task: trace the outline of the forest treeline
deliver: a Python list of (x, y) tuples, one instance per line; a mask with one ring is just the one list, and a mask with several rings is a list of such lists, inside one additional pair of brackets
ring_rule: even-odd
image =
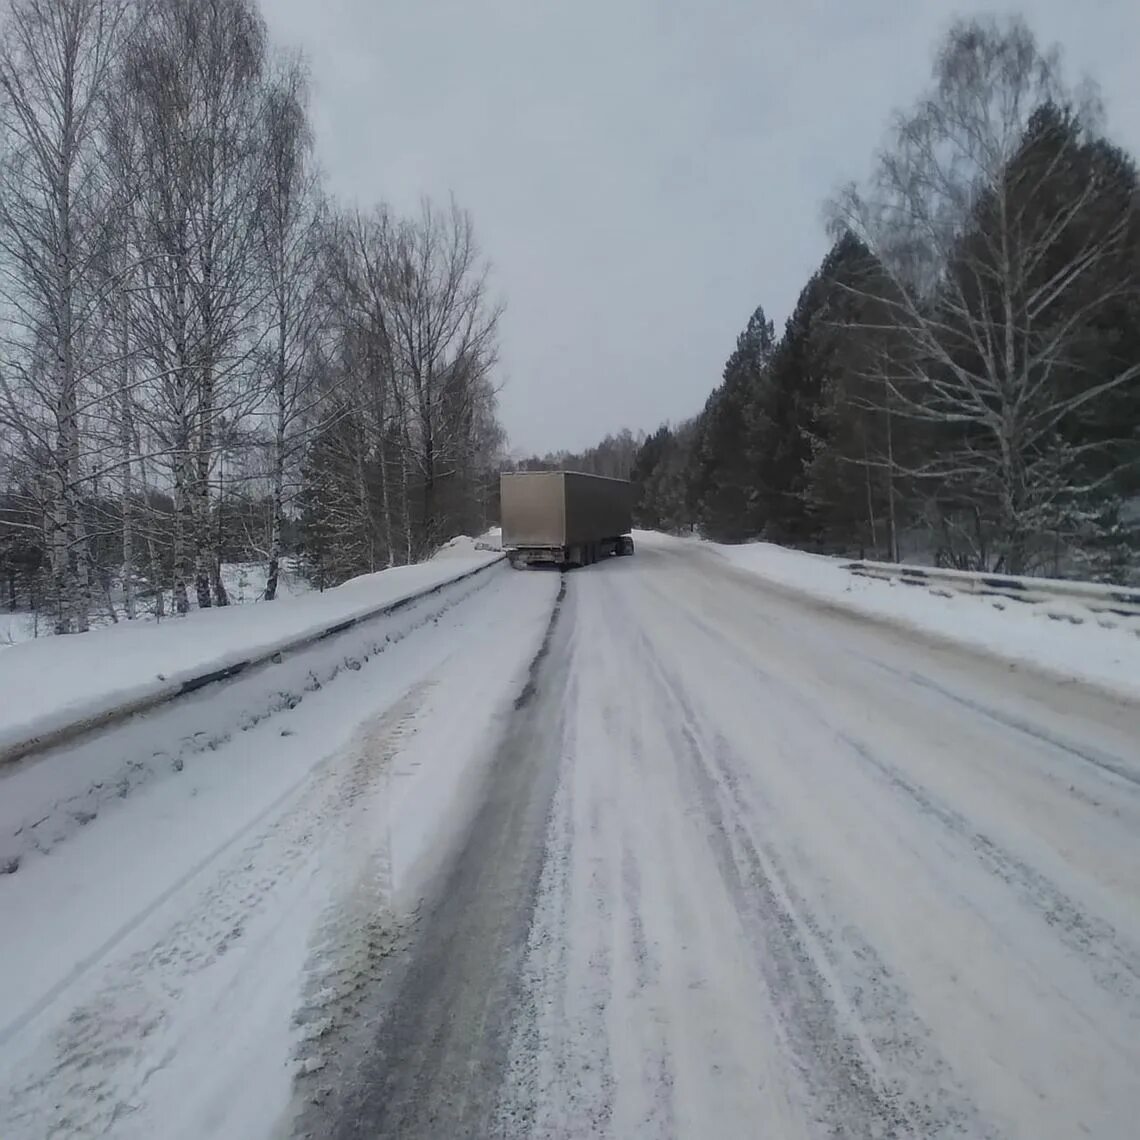
[[(470, 218), (457, 204), (425, 202), (409, 217), (379, 203), (350, 209), (329, 197), (315, 160), (304, 63), (273, 48), (256, 0), (12, 0), (0, 25), (0, 584), (8, 607), (34, 609), (60, 634), (140, 612), (227, 604), (223, 561), (264, 560), (271, 599), (287, 560), (321, 585), (429, 555), (441, 541), (492, 522), (503, 439), (492, 380), (500, 315)], [(758, 536), (814, 549), (886, 557), (927, 556), (947, 565), (1128, 580), (1137, 575), (1140, 486), (1140, 192), (1133, 158), (1105, 134), (1101, 109), (1087, 87), (1066, 87), (1057, 54), (1042, 50), (1023, 21), (979, 19), (957, 23), (939, 46), (929, 91), (895, 119), (867, 179), (836, 194), (827, 211), (834, 245), (804, 288), (780, 336), (758, 306), (703, 408), (692, 420), (644, 435), (621, 431), (587, 453), (524, 461), (523, 466), (569, 466), (637, 480), (640, 524), (734, 542)]]
[(350, 210), (329, 198), (315, 162), (304, 63), (273, 48), (255, 0), (12, 0), (0, 26), (0, 583), (9, 607), (31, 607), (59, 634), (85, 630), (91, 618), (227, 604), (222, 560), (259, 559), (268, 564), (267, 598), (274, 598), (284, 558), (298, 554), (318, 585), (422, 557), (447, 537), (485, 522), (485, 500), (502, 443), (491, 380), (499, 314), (469, 216), (456, 205), (425, 202), (412, 216), (400, 216), (381, 203)]
[(1042, 52), (1024, 21), (982, 20), (958, 22), (939, 46), (929, 92), (896, 118), (867, 183), (840, 191), (827, 209), (834, 244), (803, 290), (779, 338), (761, 306), (751, 316), (702, 411), (689, 422), (661, 427), (645, 439), (632, 464), (642, 526), (676, 531), (692, 529), (729, 543), (757, 537), (819, 550), (883, 558), (924, 557), (957, 567), (1126, 579), (1137, 574), (1140, 478), (1140, 199), (1134, 160), (1104, 134), (1097, 99), (1064, 86), (1057, 52)]

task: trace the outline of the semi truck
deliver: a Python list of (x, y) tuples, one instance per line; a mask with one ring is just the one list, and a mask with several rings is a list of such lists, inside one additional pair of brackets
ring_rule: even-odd
[(545, 472), (502, 473), (500, 482), (502, 545), (513, 566), (520, 568), (532, 565), (585, 566), (605, 557), (630, 555), (635, 551), (631, 535), (633, 490), (629, 481), (567, 471)]

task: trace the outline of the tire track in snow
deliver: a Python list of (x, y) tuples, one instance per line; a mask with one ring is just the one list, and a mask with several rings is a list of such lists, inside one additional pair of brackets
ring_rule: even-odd
[(931, 1035), (909, 1007), (905, 994), (864, 940), (858, 937), (857, 976), (844, 985), (834, 967), (835, 947), (793, 884), (772, 846), (756, 838), (751, 822), (756, 814), (741, 792), (739, 772), (745, 768), (718, 733), (705, 733), (685, 688), (665, 666), (648, 636), (642, 632), (641, 648), (649, 674), (658, 688), (661, 706), (677, 709), (678, 757), (685, 765), (706, 823), (706, 835), (726, 886), (734, 898), (756, 949), (756, 961), (779, 1017), (786, 1050), (795, 1058), (812, 1108), (834, 1135), (951, 1137), (988, 1135), (971, 1104), (955, 1088), (949, 1069), (929, 1044)]
[[(559, 747), (559, 777), (544, 838), (544, 853), (536, 900), (517, 983), (521, 999), (514, 1023), (503, 1080), (497, 1098), (490, 1135), (507, 1138), (541, 1136), (549, 1124), (548, 1116), (555, 1090), (562, 1088), (568, 1078), (563, 1049), (550, 1033), (550, 1023), (560, 1027), (568, 1024), (567, 983), (570, 968), (571, 928), (565, 904), (570, 892), (571, 868), (576, 835), (575, 821), (566, 786), (566, 768), (572, 761), (576, 743), (574, 721), (563, 717)], [(577, 699), (577, 682), (571, 675), (566, 688), (564, 709), (572, 709)]]
[[(0, 787), (10, 796), (34, 767), (68, 762), (78, 774), (73, 792), (37, 802), (33, 815), (12, 820), (11, 832), (0, 831), (0, 856), (22, 862), (33, 856), (49, 855), (91, 823), (104, 824), (127, 799), (164, 780), (185, 779), (183, 771), (197, 756), (220, 749), (236, 736), (302, 704), (308, 694), (321, 690), (348, 671), (354, 672), (376, 660), (420, 628), (435, 622), (496, 582), (497, 574), (483, 574), (414, 600), (401, 609), (374, 617), (289, 655), (253, 667), (224, 682), (98, 730), (82, 740), (5, 765), (0, 774)], [(101, 773), (97, 780), (82, 774), (93, 769)], [(113, 767), (106, 763), (109, 755), (118, 758)]]
[(609, 933), (613, 925), (612, 902), (614, 887), (610, 873), (611, 866), (606, 848), (612, 841), (610, 822), (603, 803), (595, 790), (589, 801), (589, 829), (585, 840), (591, 851), (587, 909), (590, 913), (585, 926), (594, 932), (594, 944), (588, 956), (588, 973), (577, 989), (587, 1006), (576, 1020), (577, 1054), (583, 1064), (579, 1070), (584, 1114), (574, 1118), (588, 1120), (594, 1134), (608, 1134), (613, 1115), (614, 1078), (607, 1023), (607, 1013), (613, 987), (612, 964), (613, 955)]
[[(660, 946), (651, 942), (642, 898), (645, 855), (622, 793), (647, 775), (641, 739), (624, 708), (614, 702), (622, 669), (612, 661), (598, 662), (591, 654), (595, 632), (588, 617), (575, 626), (565, 701), (566, 723), (561, 746), (561, 774), (546, 845), (543, 875), (521, 983), (528, 997), (512, 1035), (511, 1059), (493, 1134), (497, 1137), (554, 1140), (574, 1135), (668, 1137), (677, 1135), (673, 1100), (674, 1066), (669, 1030), (694, 1034), (696, 1026), (680, 1029), (670, 1023), (669, 999), (661, 980)], [(590, 576), (578, 576), (581, 593), (597, 587)]]
[(292, 1135), (347, 1140), (351, 1137), (384, 1138), (489, 1137), (507, 1064), (511, 1029), (527, 997), (518, 981), (543, 865), (543, 846), (557, 781), (558, 757), (551, 752), (550, 726), (560, 732), (565, 658), (552, 650), (559, 642), (565, 579), (531, 668), (531, 682), (524, 688), (486, 773), (483, 798), (403, 946), (363, 995), (356, 1018), (363, 1032), (331, 1049), (325, 1063), (337, 1073), (321, 1095), (298, 1105)]
[(996, 1136), (991, 1127), (984, 1125), (934, 1043), (932, 1034), (911, 1009), (910, 999), (877, 952), (855, 925), (838, 926), (820, 917), (828, 911), (813, 907), (800, 889), (784, 855), (771, 843), (763, 839), (764, 821), (775, 821), (779, 809), (760, 792), (747, 764), (724, 736), (717, 731), (707, 752), (738, 810), (736, 825), (747, 833), (741, 841), (754, 863), (760, 861), (796, 921), (803, 941), (835, 998), (841, 1021), (848, 1027), (877, 1082), (898, 1105), (915, 1134), (924, 1137), (962, 1135), (977, 1138)]
[(134, 1112), (157, 1069), (151, 1059), (158, 1053), (161, 1068), (173, 1062), (180, 1039), (161, 1040), (174, 1027), (176, 1007), (185, 989), (196, 984), (195, 978), (221, 963), (246, 937), (263, 909), (272, 909), (273, 898), (302, 889), (321, 841), (361, 797), (372, 791), (407, 734), (414, 729), (414, 719), (432, 686), (429, 680), (413, 688), (356, 743), (346, 771), (343, 756), (332, 757), (300, 784), (312, 783), (312, 793), (296, 800), (297, 786), (289, 791), (295, 803), (261, 831), (255, 830), (271, 812), (266, 812), (225, 845), (255, 835), (203, 890), (192, 908), (162, 932), (161, 938), (107, 970), (94, 995), (77, 1006), (51, 1040), (51, 1060), (35, 1067), (32, 1076), (13, 1087), (9, 1098), (0, 1107), (0, 1121), (31, 1125), (31, 1133), (102, 1136)]
[[(646, 934), (642, 894), (642, 870), (635, 847), (623, 830), (621, 846), (621, 898), (626, 919), (629, 950), (634, 969), (634, 991), (630, 998), (635, 1004), (648, 1005), (644, 1015), (654, 1024), (651, 1037), (643, 1042), (642, 1083), (648, 1094), (649, 1104), (644, 1124), (647, 1130), (663, 1137), (676, 1135), (674, 1100), (674, 1066), (665, 1024), (666, 1013), (661, 1007), (663, 1000), (660, 956), (655, 947), (651, 947)], [(635, 734), (630, 733), (628, 740), (632, 765), (635, 771), (640, 770), (645, 762), (641, 742)]]
[[(926, 817), (935, 819), (970, 851), (974, 858), (1088, 963), (1096, 979), (1105, 991), (1131, 1000), (1140, 994), (1140, 957), (1110, 923), (1087, 912), (1047, 876), (973, 826), (967, 818), (906, 777), (895, 766), (878, 758), (871, 747), (836, 725), (826, 709), (814, 705), (781, 678), (761, 670), (738, 646), (719, 640), (722, 649), (730, 652), (763, 683), (772, 686), (785, 704), (829, 730), (841, 744), (851, 750), (888, 785), (918, 807)], [(1044, 745), (1068, 763), (1079, 762), (1104, 781), (1110, 781), (1121, 795), (1130, 796), (1136, 791), (1135, 774), (1118, 758), (1088, 746), (1080, 746), (1027, 722), (960, 695), (913, 670), (901, 670), (864, 654), (856, 656), (906, 684), (913, 684)], [(686, 621), (709, 637), (717, 636), (701, 618), (682, 610)]]
[[(315, 929), (304, 994), (292, 1021), (299, 1031), (296, 1084), (299, 1095), (317, 1105), (326, 1098), (338, 1073), (326, 1071), (348, 1052), (367, 1028), (360, 1023), (371, 992), (382, 980), (390, 957), (406, 944), (417, 915), (398, 916), (393, 909), (393, 876), (390, 819), (392, 764), (417, 730), (417, 718), (435, 684), (429, 679), (417, 686), (374, 725), (365, 727), (360, 739), (356, 769), (361, 778), (354, 779), (344, 800), (347, 818), (342, 831), (348, 877), (327, 908)], [(364, 845), (360, 853), (350, 850), (355, 842)]]
[(859, 659), (904, 682), (926, 689), (1003, 727), (1011, 729), (1037, 742), (1044, 744), (1067, 760), (1078, 760), (1114, 782), (1121, 781), (1131, 792), (1140, 787), (1140, 769), (1129, 765), (1120, 757), (1064, 738), (1026, 720), (965, 696), (914, 670), (900, 670), (875, 658), (858, 653)]
[[(607, 1135), (613, 1112), (613, 1077), (606, 1020), (612, 985), (612, 952), (604, 933), (611, 925), (611, 885), (605, 850), (603, 806), (583, 788), (578, 763), (579, 743), (574, 712), (579, 702), (579, 684), (572, 665), (565, 695), (566, 718), (559, 746), (559, 782), (544, 840), (543, 867), (518, 985), (526, 996), (512, 1030), (508, 1064), (495, 1112), (494, 1135), (501, 1137), (554, 1138), (568, 1135), (576, 1123), (590, 1135)], [(579, 854), (589, 850), (584, 880)]]
[(878, 758), (866, 744), (847, 734), (839, 733), (839, 739), (890, 787), (914, 803), (924, 816), (935, 819), (948, 833), (965, 846), (985, 869), (1004, 884), (1068, 946), (1087, 962), (1099, 985), (1112, 995), (1135, 1001), (1140, 995), (1140, 955), (1121, 938), (1111, 924), (1085, 911), (1048, 877), (1032, 867), (972, 825), (966, 817), (908, 779), (892, 765)]

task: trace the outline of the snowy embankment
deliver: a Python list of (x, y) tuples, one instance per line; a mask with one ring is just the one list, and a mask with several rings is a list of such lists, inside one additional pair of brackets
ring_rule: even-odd
[(476, 550), (472, 539), (470, 552), (463, 557), (449, 557), (361, 576), (329, 591), (280, 599), (273, 603), (199, 611), (164, 623), (124, 623), (67, 639), (46, 638), (19, 644), (0, 654), (0, 691), (6, 695), (0, 718), (0, 762), (61, 737), (74, 730), (146, 708), (193, 687), (216, 674), (236, 671), (347, 626), (490, 565), (501, 557), (494, 549)]
[[(352, 1031), (361, 995), (368, 993), (415, 917), (421, 887), (464, 829), (503, 718), (508, 717), (543, 637), (558, 586), (556, 575), (521, 576), (499, 565), (218, 687), (206, 688), (29, 762), (0, 767), (0, 855), (21, 856), (16, 873), (0, 877), (0, 1137), (22, 1140), (51, 1135), (113, 1135), (123, 1140), (254, 1140), (271, 1134), (289, 1103), (295, 1074), (321, 1072), (324, 1042)], [(469, 569), (463, 558), (358, 579), (324, 598), (343, 598), (337, 617), (412, 593)], [(317, 619), (312, 597), (271, 611), (298, 608)], [(203, 617), (245, 619), (246, 611)]]
[[(859, 576), (846, 568), (850, 561), (811, 554), (766, 543), (731, 545), (701, 543), (737, 567), (779, 585), (872, 618), (1070, 679), (1094, 685), (1128, 699), (1140, 699), (1140, 622), (1135, 618), (1110, 619), (1087, 611), (1082, 615), (1073, 599), (1047, 603), (1026, 603), (956, 592), (932, 582), (930, 588)], [(646, 543), (691, 541), (646, 534), (640, 537)]]
[[(96, 605), (89, 618), (91, 630), (112, 627), (121, 623), (134, 625), (173, 620), (173, 597), (170, 588), (162, 592), (163, 617), (155, 616), (155, 596), (141, 592), (136, 602), (136, 618), (128, 623), (121, 582), (114, 585), (114, 617), (110, 612), (104, 599), (96, 599)], [(222, 562), (221, 576), (230, 605), (263, 604), (268, 575), (268, 564), (264, 561)], [(0, 612), (0, 651), (27, 641), (54, 637), (50, 616), (21, 610), (14, 612)], [(277, 600), (308, 594), (313, 588), (301, 571), (296, 559), (288, 558), (282, 561), (277, 586)], [(194, 591), (190, 591), (188, 599), (192, 612), (198, 611)], [(146, 584), (140, 583), (140, 591)]]

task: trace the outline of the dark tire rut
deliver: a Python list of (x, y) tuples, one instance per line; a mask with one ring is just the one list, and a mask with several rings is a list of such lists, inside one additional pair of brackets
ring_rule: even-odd
[(293, 1136), (354, 1140), (485, 1137), (492, 1134), (496, 1108), (507, 1065), (511, 1033), (525, 997), (519, 982), (544, 859), (546, 829), (558, 780), (563, 711), (569, 622), (559, 622), (567, 593), (565, 575), (543, 642), (489, 769), (479, 808), (419, 918), (405, 951), (393, 963), (359, 1023), (370, 1027), (354, 1057), (337, 1059), (341, 1082), (317, 1103), (303, 1105), (293, 1127)]

